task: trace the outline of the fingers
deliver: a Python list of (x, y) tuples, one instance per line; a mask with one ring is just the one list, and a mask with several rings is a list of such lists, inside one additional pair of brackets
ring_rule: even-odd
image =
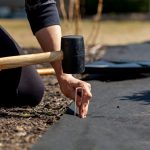
[(92, 96), (91, 89), (91, 85), (89, 83), (85, 83), (88, 85), (84, 87), (85, 89), (85, 91), (84, 91), (86, 99), (87, 99), (91, 100)]
[(85, 91), (82, 99), (82, 102), (79, 108), (79, 114), (81, 118), (86, 118), (86, 117), (88, 113), (89, 103), (91, 99), (91, 95), (90, 97)]
[(79, 109), (79, 116), (82, 118), (86, 118), (88, 112), (89, 104), (90, 101), (92, 97), (91, 90), (91, 85), (87, 83), (84, 83), (84, 85), (82, 89), (83, 91), (81, 92), (83, 92), (81, 96), (78, 96), (77, 101), (77, 105)]
[[(59, 78), (57, 79), (59, 79), (59, 83), (61, 90), (66, 97), (70, 98), (75, 100), (77, 107), (78, 105), (79, 111), (79, 115), (81, 118), (85, 118), (88, 112), (89, 103), (92, 97), (91, 90), (91, 86), (90, 84), (75, 78), (72, 75), (64, 74)], [(76, 91), (76, 88), (82, 89), (82, 95), (81, 93), (77, 94), (77, 96), (75, 95)]]
[(79, 108), (79, 116), (82, 118), (86, 118), (87, 114), (88, 114), (89, 102), (89, 100), (87, 104), (82, 104)]

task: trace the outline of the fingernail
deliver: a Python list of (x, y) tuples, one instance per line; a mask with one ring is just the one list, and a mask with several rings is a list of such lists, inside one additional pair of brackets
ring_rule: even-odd
[(84, 115), (82, 114), (81, 113), (80, 118), (84, 118)]
[(81, 118), (84, 118), (82, 119), (86, 118), (86, 115), (82, 115)]
[(85, 118), (88, 116), (84, 115), (84, 119)]

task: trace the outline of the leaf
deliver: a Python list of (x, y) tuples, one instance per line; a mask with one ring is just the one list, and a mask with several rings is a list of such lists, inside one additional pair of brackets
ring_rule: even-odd
[(51, 112), (46, 112), (46, 114), (50, 116), (54, 114)]
[(29, 113), (25, 113), (20, 116), (24, 117), (28, 117), (26, 118), (31, 117), (31, 114)]

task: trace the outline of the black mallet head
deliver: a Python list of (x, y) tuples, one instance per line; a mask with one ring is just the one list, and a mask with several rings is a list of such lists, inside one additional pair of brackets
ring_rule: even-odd
[(63, 58), (62, 63), (63, 71), (66, 73), (72, 74), (83, 73), (85, 69), (85, 53), (84, 40), (82, 36), (76, 35), (70, 35), (66, 36), (63, 36), (61, 40), (61, 49), (63, 52)]

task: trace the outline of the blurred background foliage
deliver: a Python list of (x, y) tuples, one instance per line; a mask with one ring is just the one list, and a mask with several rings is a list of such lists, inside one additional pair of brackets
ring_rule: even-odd
[[(150, 11), (150, 0), (103, 0), (103, 14), (108, 14), (133, 13), (149, 13)], [(9, 18), (18, 17), (25, 17), (24, 6), (24, 1), (26, 0), (0, 0), (0, 17), (5, 17)], [(80, 0), (80, 10), (82, 17), (85, 17), (90, 16), (96, 14), (99, 0)], [(58, 9), (60, 7), (60, 3), (64, 2), (65, 6), (65, 8), (67, 11), (70, 1), (77, 1), (75, 0), (56, 0), (58, 5)]]
[(149, 10), (149, 3), (150, 1), (148, 0), (104, 0), (103, 3), (104, 1), (104, 6), (103, 11), (108, 13), (109, 12), (128, 12), (126, 13), (131, 12), (148, 12)]
[[(112, 45), (119, 44), (125, 44), (131, 42), (131, 43), (135, 42), (146, 41), (150, 39), (150, 33), (149, 35), (150, 30), (149, 25), (150, 27), (150, 0), (56, 0), (60, 14), (61, 18), (62, 31), (63, 35), (76, 34), (82, 34), (85, 38), (87, 45), (92, 45), (99, 43), (102, 45), (108, 44)], [(27, 20), (25, 11), (24, 6), (24, 0), (0, 0), (0, 19), (0, 25), (4, 26), (11, 34), (15, 36), (16, 40), (24, 47), (38, 47), (36, 40), (32, 38), (32, 34)], [(70, 7), (70, 2), (74, 2), (72, 7)], [(20, 17), (23, 20), (19, 20)]]
[[(103, 3), (103, 13), (130, 13), (135, 12), (133, 13), (138, 12), (136, 13), (141, 12), (146, 13), (150, 11), (149, 8), (150, 10), (150, 0), (104, 0)], [(96, 13), (97, 9), (98, 0), (81, 0), (81, 11), (82, 15), (92, 15)]]

